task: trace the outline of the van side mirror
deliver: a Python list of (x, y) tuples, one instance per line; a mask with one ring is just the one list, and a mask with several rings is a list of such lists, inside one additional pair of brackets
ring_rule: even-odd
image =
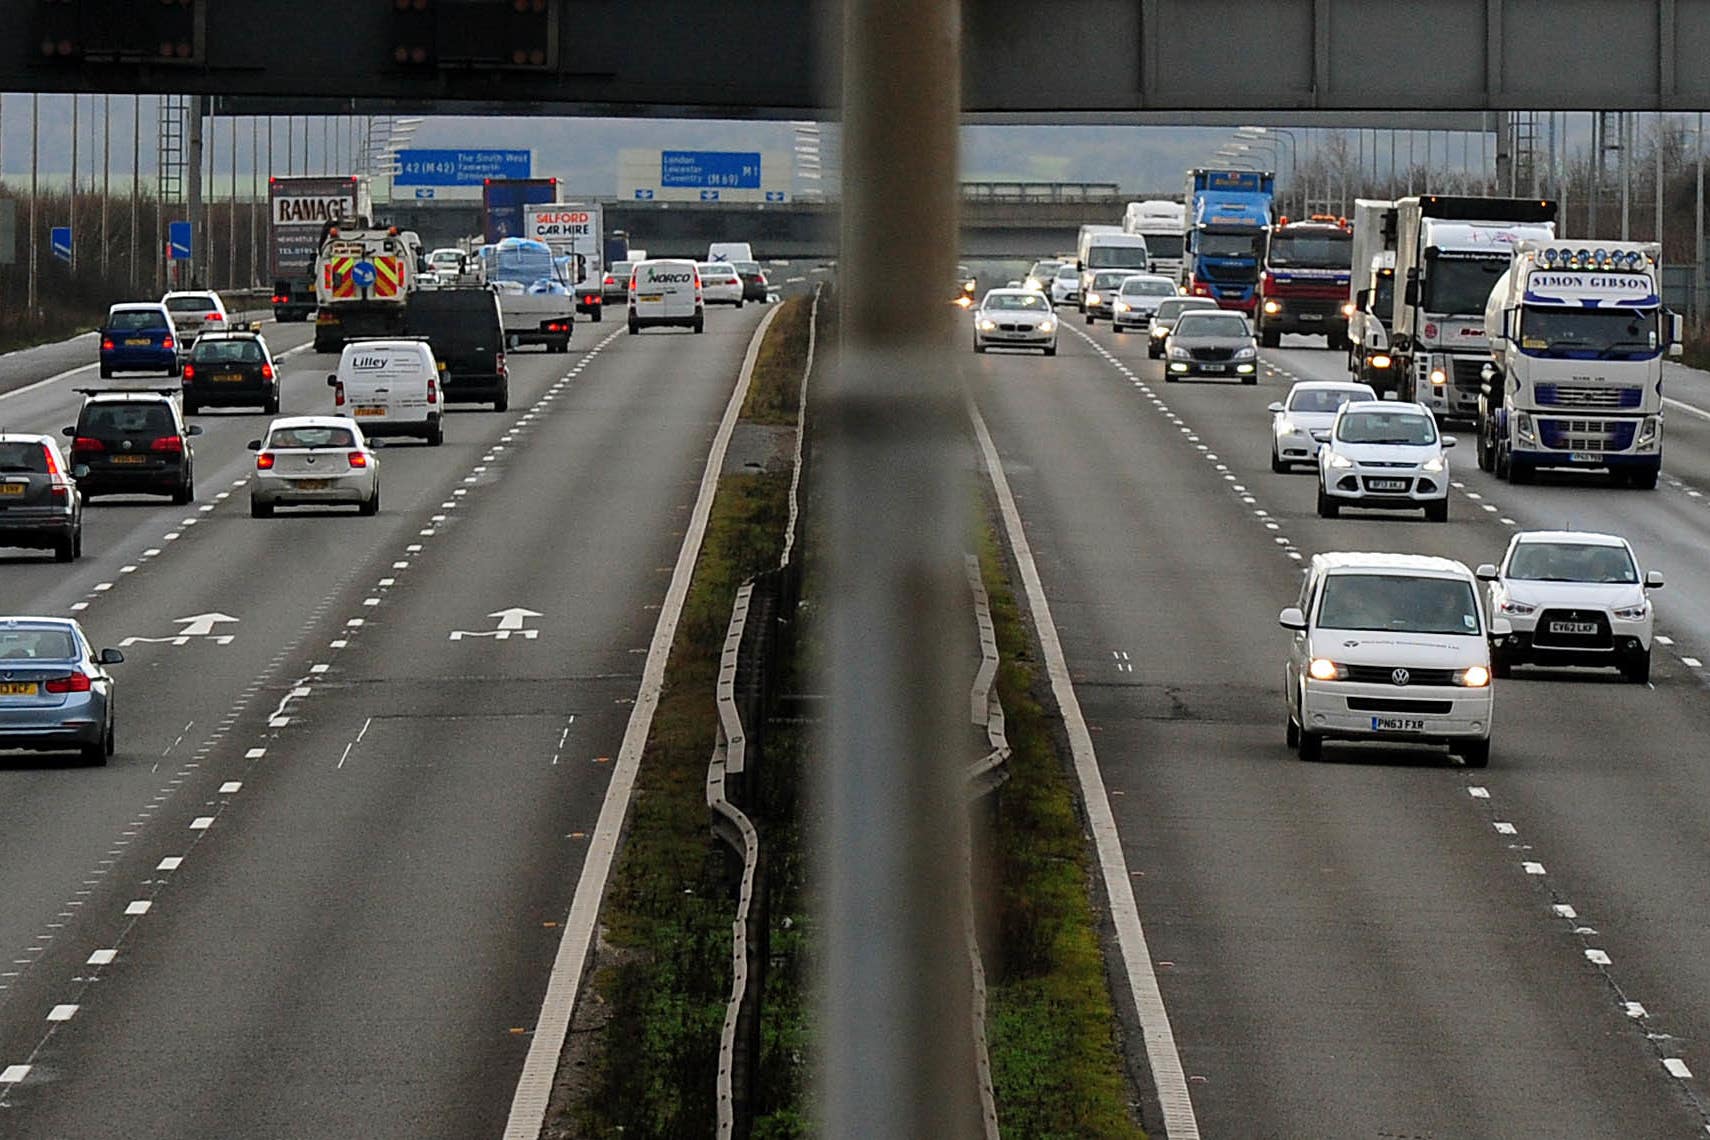
[(1491, 620), (1489, 624), (1489, 633), (1492, 638), (1503, 639), (1510, 637), (1513, 633), (1512, 623), (1507, 618), (1497, 617)]
[(1663, 576), (1660, 571), (1651, 570), (1646, 574), (1645, 583), (1646, 589), (1659, 589), (1663, 587), (1664, 583)]
[(338, 383), (338, 378), (336, 374), (328, 374), (326, 382), (328, 387), (336, 387)]
[(1282, 628), (1303, 632), (1306, 628), (1306, 621), (1303, 611), (1298, 607), (1291, 606), (1279, 611), (1278, 622)]
[(1409, 306), (1417, 307), (1420, 303), (1420, 292), (1419, 283), (1412, 270), (1409, 270), (1409, 277), (1404, 286), (1404, 303)]
[(1669, 312), (1668, 317), (1668, 355), (1677, 358), (1683, 356), (1683, 318), (1681, 314)]
[(1495, 582), (1498, 578), (1498, 573), (1495, 564), (1485, 563), (1478, 565), (1475, 571), (1475, 575), (1478, 580), (1488, 582)]

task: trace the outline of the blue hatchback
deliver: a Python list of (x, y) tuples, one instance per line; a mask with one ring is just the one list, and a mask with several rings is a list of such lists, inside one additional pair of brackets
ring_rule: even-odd
[(162, 303), (125, 303), (112, 306), (100, 333), (100, 376), (105, 380), (120, 372), (153, 372), (176, 376), (180, 375), (179, 336), (171, 314)]

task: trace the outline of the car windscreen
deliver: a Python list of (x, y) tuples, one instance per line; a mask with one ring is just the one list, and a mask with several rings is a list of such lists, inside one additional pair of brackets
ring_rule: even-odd
[(1242, 257), (1253, 257), (1263, 240), (1261, 235), (1250, 233), (1229, 233), (1201, 232), (1196, 239), (1196, 252), (1203, 256), (1223, 258)]
[(1007, 293), (989, 295), (982, 306), (987, 309), (1013, 311), (1017, 310), (1044, 311), (1049, 307), (1048, 302), (1041, 295), (1034, 293)]
[(1568, 542), (1522, 542), (1516, 546), (1506, 573), (1507, 578), (1520, 580), (1620, 584), (1636, 584), (1640, 579), (1631, 557), (1624, 547)]
[(1232, 338), (1248, 336), (1248, 328), (1245, 318), (1237, 314), (1205, 313), (1190, 311), (1182, 314), (1175, 324), (1175, 334), (1186, 338), (1199, 337)]
[(613, 263), (611, 267), (612, 274), (617, 277), (626, 277), (632, 272), (634, 263), (626, 261), (619, 261)]
[(1120, 291), (1124, 295), (1153, 296), (1175, 296), (1175, 289), (1169, 282), (1159, 279), (1149, 279), (1142, 278), (1124, 280)]
[(212, 311), (216, 308), (213, 298), (206, 296), (169, 297), (165, 303), (168, 310), (174, 313), (192, 313)]
[(1378, 631), (1470, 636), (1479, 634), (1478, 605), (1471, 583), (1460, 579), (1377, 573), (1329, 574), (1324, 581), (1316, 626), (1335, 630)]
[(267, 443), (268, 448), (349, 448), (355, 445), (354, 434), (344, 427), (301, 425), (300, 426), (279, 428), (270, 433)]
[(78, 655), (72, 635), (66, 630), (59, 628), (0, 628), (0, 662), (23, 660), (72, 660)]
[(745, 275), (755, 275), (762, 272), (760, 264), (754, 261), (740, 261), (730, 263), (733, 269), (740, 274)]
[(107, 330), (120, 331), (163, 330), (167, 327), (165, 315), (157, 310), (119, 310), (110, 314), (106, 324)]
[(260, 345), (252, 340), (223, 340), (211, 341), (205, 338), (199, 340), (191, 355), (192, 361), (196, 363), (261, 363), (264, 358)]
[(40, 442), (24, 440), (0, 441), (0, 474), (45, 474), (49, 472), (46, 449)]
[(1306, 413), (1332, 413), (1351, 400), (1373, 400), (1377, 398), (1374, 391), (1368, 388), (1359, 390), (1349, 389), (1305, 389), (1295, 392), (1288, 405), (1288, 411)]
[(727, 263), (710, 263), (698, 265), (698, 271), (703, 279), (717, 282), (726, 283), (739, 279), (737, 271)]
[(1166, 300), (1160, 303), (1155, 315), (1162, 320), (1169, 321), (1190, 310), (1209, 310), (1214, 311), (1220, 308), (1214, 303), (1208, 304), (1199, 299), (1191, 298), (1184, 298), (1173, 300)]
[(1412, 445), (1429, 445), (1438, 439), (1434, 419), (1428, 414), (1413, 412), (1383, 412), (1350, 412), (1340, 417), (1337, 427), (1337, 439), (1350, 443)]

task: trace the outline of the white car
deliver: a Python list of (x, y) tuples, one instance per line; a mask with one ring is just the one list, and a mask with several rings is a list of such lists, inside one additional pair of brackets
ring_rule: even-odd
[(1386, 553), (1324, 553), (1313, 557), (1296, 604), (1280, 612), (1279, 623), (1294, 634), (1285, 667), (1286, 740), (1304, 760), (1319, 760), (1325, 740), (1445, 744), (1469, 767), (1485, 767), (1489, 761), (1493, 705), (1490, 639), (1506, 637), (1512, 630), (1505, 618), (1495, 617), (1486, 626), (1473, 573), (1462, 563), (1446, 558)]
[(162, 299), (180, 335), (180, 349), (186, 352), (201, 334), (208, 331), (227, 331), (228, 314), (219, 295), (213, 292), (204, 290), (167, 292)]
[(743, 304), (743, 283), (737, 269), (727, 262), (709, 262), (698, 265), (704, 304), (728, 304), (740, 309)]
[(1179, 295), (1176, 285), (1169, 278), (1153, 274), (1134, 274), (1123, 279), (1114, 299), (1112, 307), (1112, 324), (1114, 332), (1123, 332), (1148, 326), (1152, 315), (1163, 301)]
[(988, 347), (1016, 347), (1041, 348), (1046, 356), (1055, 356), (1057, 349), (1058, 321), (1051, 305), (1042, 294), (1034, 290), (1005, 288), (989, 290), (974, 313), (974, 352), (985, 353)]
[(1662, 575), (1654, 570), (1642, 575), (1629, 543), (1615, 535), (1566, 531), (1519, 532), (1512, 539), (1500, 566), (1480, 565), (1477, 577), (1488, 582), (1490, 613), (1510, 621), (1513, 633), (1492, 646), (1494, 674), (1505, 677), (1514, 664), (1617, 667), (1629, 681), (1643, 684), (1649, 680), (1654, 617), (1648, 591), (1663, 587)]
[(293, 416), (273, 420), (264, 439), (250, 441), (249, 448), (257, 452), (255, 476), (251, 494), (251, 515), (257, 518), (271, 517), (278, 506), (345, 504), (355, 505), (363, 516), (377, 515), (380, 505), (379, 460), (373, 451), (379, 444), (366, 440), (355, 419), (335, 416)]
[(1284, 401), (1270, 403), (1268, 409), (1272, 414), (1272, 438), (1270, 464), (1273, 472), (1288, 472), (1296, 464), (1316, 461), (1320, 444), (1313, 436), (1313, 432), (1330, 430), (1340, 406), (1351, 401), (1376, 401), (1379, 395), (1367, 384), (1339, 381), (1303, 381), (1294, 383)]
[(467, 254), (455, 247), (439, 247), (429, 253), (427, 260), (432, 270), (436, 272), (454, 276), (462, 272)]
[(1329, 431), (1314, 431), (1313, 438), (1322, 444), (1318, 456), (1319, 480), (1317, 507), (1319, 518), (1336, 518), (1343, 507), (1386, 509), (1423, 509), (1427, 521), (1446, 522), (1448, 515), (1449, 466), (1446, 451), (1457, 443), (1453, 436), (1441, 436), (1431, 411), (1420, 404), (1386, 401), (1364, 401), (1342, 404)]
[(1070, 261), (1059, 268), (1049, 284), (1049, 295), (1053, 306), (1078, 303), (1080, 274)]

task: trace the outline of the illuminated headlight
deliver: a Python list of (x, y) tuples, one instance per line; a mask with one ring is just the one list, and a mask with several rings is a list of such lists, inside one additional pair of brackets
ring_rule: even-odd
[(1128, 303), (1120, 300), (1116, 300), (1113, 305), (1114, 312), (1124, 313), (1131, 311), (1132, 306)]
[(978, 326), (981, 331), (994, 331), (997, 327), (997, 323), (989, 318), (980, 318), (978, 322)]
[(1041, 289), (1043, 285), (1036, 279), (1031, 277), (1026, 280), (1025, 287), (1028, 289), (1037, 291)]
[(1390, 367), (1392, 362), (1390, 356), (1382, 353), (1372, 355), (1367, 359), (1371, 367), (1378, 369), (1386, 369)]
[(1255, 370), (1255, 364), (1248, 362), (1246, 363), (1237, 363), (1235, 371), (1239, 374), (1252, 374)]
[(1279, 436), (1284, 436), (1296, 434), (1298, 430), (1291, 420), (1284, 416), (1278, 416), (1273, 424), (1275, 434)]
[(1355, 310), (1354, 304), (1350, 301), (1343, 304), (1341, 308), (1342, 315), (1346, 318), (1352, 316)]
[(1422, 470), (1429, 473), (1440, 473), (1445, 470), (1446, 465), (1445, 458), (1441, 455), (1437, 455), (1425, 461), (1422, 465)]
[(1429, 380), (1433, 387), (1441, 387), (1446, 384), (1447, 378), (1445, 371), (1440, 368), (1432, 368), (1429, 374)]
[(1474, 665), (1456, 673), (1454, 678), (1457, 685), (1471, 688), (1486, 687), (1490, 682), (1490, 672), (1484, 665)]
[(1282, 308), (1281, 303), (1273, 299), (1268, 299), (1264, 302), (1263, 309), (1265, 313), (1273, 315), (1280, 312)]
[(1054, 331), (1056, 327), (1055, 321), (1051, 319), (1047, 319), (1040, 322), (1037, 326), (1040, 332), (1049, 333)]
[(1532, 615), (1537, 609), (1536, 605), (1512, 599), (1510, 599), (1500, 604), (1499, 608), (1502, 613), (1520, 616)]
[(1086, 298), (1087, 305), (1096, 305), (1101, 303), (1101, 299), (1098, 293), (1089, 291)]
[(1150, 336), (1155, 339), (1161, 339), (1167, 336), (1169, 331), (1166, 327), (1159, 325), (1153, 325), (1150, 330)]
[(1515, 432), (1523, 442), (1536, 443), (1537, 438), (1533, 420), (1530, 414), (1518, 411), (1515, 415)]
[(1169, 366), (1171, 372), (1185, 373), (1188, 369), (1188, 364), (1180, 361), (1172, 361)]
[(1321, 658), (1314, 658), (1309, 662), (1308, 671), (1309, 676), (1316, 680), (1325, 681), (1341, 680), (1346, 678), (1347, 672), (1345, 667), (1329, 659)]
[(1329, 458), (1329, 465), (1334, 468), (1343, 469), (1351, 468), (1355, 466), (1354, 461), (1345, 455), (1338, 453), (1332, 453)]
[(1183, 347), (1177, 346), (1172, 346), (1169, 350), (1169, 355), (1172, 360), (1187, 360), (1191, 359), (1191, 354), (1189, 350)]
[(971, 293), (977, 290), (977, 280), (970, 278), (963, 283), (962, 288), (967, 292)]
[(1659, 444), (1662, 424), (1659, 417), (1647, 417), (1643, 422), (1636, 438), (1635, 447), (1639, 449), (1649, 450), (1653, 449)]
[(1641, 621), (1648, 617), (1650, 612), (1650, 606), (1647, 600), (1636, 606), (1613, 609), (1614, 616), (1618, 619), (1626, 621)]
[(1250, 360), (1256, 358), (1256, 348), (1249, 346), (1236, 350), (1234, 357), (1235, 360)]

